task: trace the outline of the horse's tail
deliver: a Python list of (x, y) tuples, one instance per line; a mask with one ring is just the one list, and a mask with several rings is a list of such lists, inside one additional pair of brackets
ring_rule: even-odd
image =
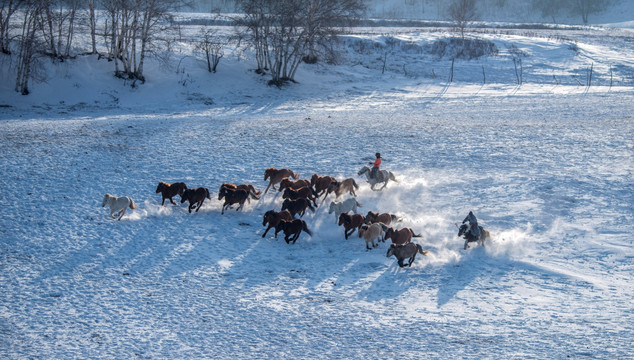
[(356, 198), (353, 198), (355, 202), (357, 207), (362, 207), (362, 204), (357, 201)]
[(258, 200), (260, 199), (260, 196), (256, 193), (250, 190), (249, 189), (249, 194), (253, 199)]
[(209, 200), (211, 200), (210, 194), (208, 189), (206, 188), (204, 188), (205, 193), (205, 197)]
[(129, 203), (129, 208), (132, 209), (136, 209), (137, 207), (133, 200), (134, 199), (129, 198), (130, 202)]
[(392, 172), (388, 172), (389, 176), (389, 179), (393, 181), (398, 183), (399, 182), (401, 181), (397, 180)]
[(427, 256), (429, 253), (429, 251), (425, 250), (423, 250), (422, 246), (420, 244), (416, 244), (417, 249), (418, 253), (423, 254), (421, 255)]
[(412, 233), (412, 237), (422, 238), (423, 237), (422, 234), (415, 234), (413, 230), (410, 229), (411, 233)]
[(352, 183), (355, 189), (359, 189), (359, 187), (355, 180), (353, 179), (352, 178)]
[(302, 229), (312, 237), (312, 232), (309, 230), (305, 221), (302, 221)]

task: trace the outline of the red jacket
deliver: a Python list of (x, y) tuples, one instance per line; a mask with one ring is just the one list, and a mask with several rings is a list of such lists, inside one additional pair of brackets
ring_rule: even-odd
[(373, 167), (379, 168), (381, 164), (382, 160), (381, 158), (377, 158), (373, 164)]

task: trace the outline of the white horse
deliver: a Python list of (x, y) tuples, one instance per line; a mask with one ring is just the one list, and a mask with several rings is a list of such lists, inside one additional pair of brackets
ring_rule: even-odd
[(330, 205), (328, 214), (335, 213), (335, 219), (337, 223), (341, 214), (345, 212), (353, 211), (356, 215), (358, 213), (357, 208), (363, 206), (357, 202), (355, 198), (350, 198), (342, 202), (331, 201)]
[(371, 170), (368, 166), (364, 166), (358, 173), (359, 176), (365, 174), (368, 182), (372, 190), (375, 190), (374, 186), (379, 183), (383, 183), (383, 186), (379, 190), (385, 188), (389, 180), (393, 181), (398, 182), (393, 173), (387, 170), (379, 170), (376, 177), (372, 178), (371, 175)]
[(119, 216), (118, 220), (120, 220), (124, 214), (127, 208), (134, 209), (137, 207), (132, 199), (128, 197), (122, 196), (124, 197), (117, 197), (106, 193), (103, 199), (102, 206), (103, 208), (107, 203), (110, 209), (110, 216), (114, 218), (115, 217)]

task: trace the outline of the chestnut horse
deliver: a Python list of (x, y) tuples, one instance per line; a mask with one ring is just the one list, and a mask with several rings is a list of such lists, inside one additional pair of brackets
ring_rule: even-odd
[(311, 185), (315, 191), (317, 197), (318, 197), (325, 193), (329, 189), (330, 184), (337, 181), (334, 177), (328, 176), (320, 176), (314, 173), (311, 179)]
[(372, 211), (368, 211), (365, 217), (365, 223), (368, 224), (378, 223), (382, 223), (389, 226), (392, 222), (399, 222), (403, 220), (395, 215), (387, 213), (376, 213)]
[(354, 190), (359, 188), (354, 179), (353, 178), (349, 178), (344, 180), (339, 182), (339, 181), (331, 183), (328, 188), (324, 197), (324, 201), (329, 194), (333, 192), (335, 193), (335, 199), (339, 198), (344, 193), (348, 192), (355, 197), (357, 196)]
[(224, 197), (225, 201), (222, 207), (221, 214), (224, 214), (224, 210), (234, 204), (239, 204), (236, 210), (237, 211), (243, 208), (244, 204), (250, 197), (256, 200), (259, 200), (259, 196), (250, 190), (246, 190), (241, 188), (232, 189), (228, 187), (221, 187), (218, 198), (220, 201)]
[(288, 244), (292, 241), (293, 245), (300, 235), (302, 231), (308, 233), (311, 237), (312, 235), (311, 231), (308, 229), (305, 221), (300, 219), (294, 219), (290, 221), (282, 219), (276, 226), (276, 236), (279, 231), (284, 231), (285, 235), (285, 240)]
[[(265, 226), (268, 222), (268, 226), (264, 233), (263, 232), (262, 238), (264, 238), (269, 230), (276, 227), (281, 219), (291, 221), (293, 218), (290, 212), (286, 210), (279, 212), (273, 210), (269, 210), (264, 214), (263, 219), (262, 225)], [(277, 236), (277, 232), (275, 235)]]
[(167, 198), (173, 205), (178, 205), (173, 201), (172, 197), (176, 195), (182, 196), (183, 192), (187, 187), (184, 182), (178, 182), (170, 184), (163, 182), (159, 182), (158, 187), (157, 185), (156, 193), (162, 193), (162, 207)]
[(349, 236), (353, 234), (355, 230), (361, 228), (364, 222), (364, 216), (359, 214), (348, 215), (347, 213), (341, 213), (339, 219), (338, 226), (344, 225), (344, 229), (345, 239), (347, 240)]
[(201, 187), (193, 189), (185, 189), (181, 197), (181, 204), (188, 200), (190, 205), (189, 204), (188, 210), (191, 214), (191, 210), (198, 205), (195, 211), (198, 212), (203, 203), (205, 198), (211, 200), (208, 189), (206, 188)]
[(315, 210), (307, 199), (300, 198), (295, 200), (287, 199), (283, 202), (281, 210), (289, 210), (293, 217), (298, 213), (300, 217), (304, 215), (307, 208), (309, 208), (314, 214)]
[(271, 186), (275, 191), (275, 185), (281, 182), (283, 178), (287, 177), (291, 177), (296, 180), (299, 178), (299, 174), (295, 173), (288, 169), (283, 169), (269, 168), (265, 170), (264, 181), (271, 179), (264, 193), (266, 194)]
[(291, 188), (286, 188), (282, 196), (283, 199), (289, 199), (294, 200), (302, 198), (312, 201), (316, 208), (317, 207), (316, 200), (314, 192), (310, 187), (305, 186), (295, 190)]
[(279, 186), (279, 190), (277, 191), (281, 192), (285, 189), (290, 188), (296, 190), (303, 187), (309, 187), (311, 186), (309, 181), (301, 179), (296, 181), (292, 181), (287, 176), (280, 181)]
[(386, 253), (386, 257), (389, 257), (393, 255), (397, 258), (399, 267), (403, 267), (406, 265), (402, 262), (409, 257), (408, 265), (410, 268), (415, 259), (417, 252), (425, 256), (429, 255), (429, 251), (423, 250), (421, 245), (410, 242), (403, 245), (396, 245), (392, 244)]
[(385, 239), (391, 238), (392, 244), (397, 245), (403, 245), (412, 241), (412, 237), (423, 237), (419, 234), (415, 234), (411, 228), (404, 228), (396, 231), (393, 227), (388, 228), (387, 226), (383, 225), (382, 226), (385, 232)]

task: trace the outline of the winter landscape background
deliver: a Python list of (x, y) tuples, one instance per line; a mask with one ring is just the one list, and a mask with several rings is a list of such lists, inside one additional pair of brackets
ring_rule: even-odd
[[(183, 41), (146, 63), (146, 83), (136, 84), (113, 77), (113, 63), (89, 54), (65, 62), (42, 61), (41, 81), (33, 83), (28, 97), (14, 91), (15, 78), (11, 56), (0, 55), (0, 183), (4, 188), (0, 204), (0, 357), (13, 359), (42, 358), (425, 358), (633, 358), (633, 266), (634, 166), (634, 4), (626, 0), (591, 18), (591, 25), (526, 24), (509, 12), (482, 22), (467, 35), (494, 44), (499, 52), (476, 59), (455, 59), (453, 81), (449, 82), (452, 58), (433, 50), (457, 34), (450, 28), (439, 26), (363, 26), (340, 38), (338, 64), (301, 64), (295, 82), (280, 88), (267, 86), (268, 77), (255, 74), (252, 54), (227, 46), (216, 73), (211, 73), (191, 45)], [(281, 207), (281, 195), (269, 192), (243, 209), (221, 215), (216, 193), (223, 182), (250, 183), (263, 190), (266, 167), (291, 168), (307, 179), (314, 173), (357, 180), (361, 214), (371, 210), (397, 214), (423, 238), (415, 238), (431, 255), (419, 255), (411, 268), (399, 268), (394, 258), (386, 258), (387, 242), (368, 252), (356, 234), (347, 241), (326, 208), (333, 196), (304, 217), (314, 236), (302, 234), (294, 246), (263, 232), (262, 214)], [(206, 186), (213, 195), (197, 213), (188, 214), (185, 204), (160, 206), (160, 195), (154, 192), (159, 181), (185, 181), (189, 187)], [(379, 151), (383, 156), (383, 168), (393, 171), (399, 180), (376, 193), (355, 173)], [(472, 210), (494, 239), (464, 251), (455, 226)], [(132, 197), (138, 206), (116, 222), (101, 205), (104, 193)], [(178, 13), (183, 38), (195, 37), (209, 13)], [(516, 57), (522, 58), (522, 84), (517, 82)], [(231, 35), (233, 27), (217, 26), (218, 34)], [(419, 19), (444, 20), (441, 15)]]

